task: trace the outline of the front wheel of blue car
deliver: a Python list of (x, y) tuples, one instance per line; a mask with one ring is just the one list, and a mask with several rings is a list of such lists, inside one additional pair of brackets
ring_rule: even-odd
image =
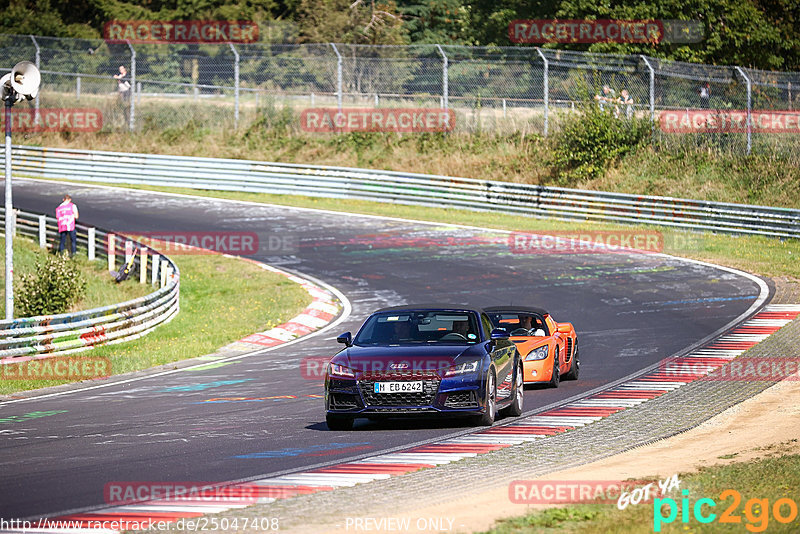
[(524, 390), (523, 369), (522, 362), (517, 367), (514, 391), (514, 399), (510, 405), (505, 410), (505, 414), (509, 416), (519, 416), (523, 413)]
[(354, 420), (352, 417), (342, 416), (331, 414), (326, 414), (326, 423), (329, 429), (334, 431), (338, 430), (342, 431), (351, 430), (353, 426)]
[(482, 415), (475, 417), (475, 426), (491, 426), (494, 422), (496, 415), (496, 409), (497, 389), (494, 374), (490, 371), (487, 379), (486, 390), (486, 406), (485, 411)]

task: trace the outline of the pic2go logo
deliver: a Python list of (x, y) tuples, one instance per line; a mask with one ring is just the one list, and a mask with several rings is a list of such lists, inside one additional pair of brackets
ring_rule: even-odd
[[(680, 507), (673, 498), (656, 498), (653, 502), (653, 532), (661, 532), (662, 525), (672, 523), (676, 520), (680, 509), (682, 523), (687, 524), (690, 520), (690, 511), (696, 521), (703, 524), (707, 524), (716, 521), (722, 524), (742, 524), (742, 518), (737, 512), (743, 496), (737, 490), (727, 489), (721, 492), (719, 497), (721, 501), (733, 500), (719, 516), (711, 510), (716, 508), (717, 502), (710, 498), (702, 498), (690, 504), (689, 489), (683, 489)], [(751, 498), (745, 502), (743, 511), (746, 521), (745, 528), (751, 532), (763, 532), (769, 527), (770, 513), (778, 523), (787, 524), (796, 520), (798, 516), (798, 505), (793, 499), (783, 497), (774, 501), (770, 508), (770, 500), (765, 498)]]

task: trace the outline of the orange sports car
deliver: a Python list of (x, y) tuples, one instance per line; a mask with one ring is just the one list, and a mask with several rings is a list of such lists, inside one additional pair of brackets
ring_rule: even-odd
[(509, 332), (511, 341), (515, 343), (523, 361), (523, 383), (547, 383), (552, 387), (558, 387), (560, 379), (571, 380), (578, 380), (580, 365), (577, 335), (572, 323), (557, 323), (546, 310), (532, 307), (509, 306), (484, 308), (495, 328), (502, 328)]

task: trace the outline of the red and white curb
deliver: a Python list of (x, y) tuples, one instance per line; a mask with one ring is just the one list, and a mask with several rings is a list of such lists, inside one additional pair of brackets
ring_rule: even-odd
[(297, 316), (282, 324), (265, 331), (252, 334), (224, 347), (219, 351), (224, 352), (238, 351), (247, 352), (260, 348), (276, 346), (303, 336), (327, 326), (340, 312), (340, 299), (318, 285), (308, 280), (263, 263), (243, 258), (266, 270), (281, 275), (298, 284), (313, 298), (312, 303)]
[(27, 529), (27, 532), (45, 531), (79, 534), (85, 532), (117, 532), (121, 531), (102, 527), (121, 521), (146, 523), (150, 520), (172, 522), (245, 507), (255, 503), (267, 503), (297, 495), (326, 491), (387, 478), (468, 458), (576, 429), (665, 394), (696, 380), (725, 365), (799, 316), (800, 305), (770, 305), (730, 332), (707, 345), (686, 355), (670, 360), (670, 364), (686, 363), (692, 371), (680, 376), (657, 369), (603, 391), (542, 413), (527, 417), (512, 424), (493, 427), (467, 435), (350, 462), (238, 484), (224, 486), (229, 489), (239, 487), (256, 495), (246, 503), (229, 500), (225, 502), (153, 500), (132, 505), (111, 507), (94, 511), (54, 517), (50, 521), (73, 522), (69, 528)]

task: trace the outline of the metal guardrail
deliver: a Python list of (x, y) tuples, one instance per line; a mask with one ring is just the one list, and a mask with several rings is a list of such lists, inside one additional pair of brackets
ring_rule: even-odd
[[(177, 265), (170, 259), (133, 240), (100, 229), (77, 224), (78, 245), (87, 249), (90, 259), (101, 257), (109, 258), (109, 250), (114, 250), (113, 261), (108, 261), (110, 267), (115, 264), (116, 251), (123, 251), (127, 257), (137, 257), (131, 277), (138, 273), (140, 282), (147, 282), (148, 266), (150, 267), (150, 282), (160, 286), (158, 290), (143, 297), (116, 304), (73, 313), (0, 320), (0, 358), (42, 355), (66, 354), (86, 350), (102, 344), (112, 344), (132, 340), (142, 336), (172, 319), (179, 311), (180, 274)], [(43, 247), (50, 242), (54, 246), (59, 235), (55, 217), (15, 210), (15, 233), (33, 237)], [(0, 228), (6, 224), (5, 209), (0, 209)]]
[(498, 210), (526, 215), (566, 220), (599, 221), (656, 225), (742, 235), (749, 234), (785, 238), (800, 238), (800, 210), (794, 209), (582, 190), (505, 182), (377, 170), (237, 160), (16, 146), (13, 153), (13, 172), (18, 175), (55, 179), (77, 179), (90, 182), (140, 184), (198, 189), (255, 192), (366, 200), (414, 205), (489, 211)]

